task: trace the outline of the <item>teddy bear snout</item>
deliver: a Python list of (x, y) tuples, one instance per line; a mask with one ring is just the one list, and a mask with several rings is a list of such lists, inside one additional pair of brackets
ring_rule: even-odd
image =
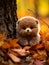
[(30, 28), (26, 28), (25, 32), (31, 32), (32, 30)]
[(29, 30), (26, 31), (29, 32)]

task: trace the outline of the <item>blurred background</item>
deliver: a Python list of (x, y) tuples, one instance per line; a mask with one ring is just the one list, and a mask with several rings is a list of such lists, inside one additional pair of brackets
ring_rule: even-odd
[(39, 17), (37, 16), (48, 17), (49, 15), (49, 0), (17, 0), (17, 8), (18, 18), (20, 18), (20, 17), (28, 15), (32, 16), (36, 16)]

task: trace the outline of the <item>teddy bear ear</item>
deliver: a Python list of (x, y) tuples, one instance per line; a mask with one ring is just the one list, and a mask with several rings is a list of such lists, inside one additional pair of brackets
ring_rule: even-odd
[(36, 20), (37, 25), (39, 22), (39, 20)]
[(17, 24), (19, 24), (19, 21), (17, 21)]
[(18, 26), (20, 21), (17, 21), (16, 24), (16, 29), (18, 29)]
[(18, 24), (19, 24), (19, 21), (15, 22)]
[(16, 31), (18, 28), (18, 20), (16, 23)]

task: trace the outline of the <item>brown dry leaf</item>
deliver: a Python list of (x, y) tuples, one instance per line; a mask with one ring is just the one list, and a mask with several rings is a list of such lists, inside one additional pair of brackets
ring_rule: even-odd
[(47, 56), (46, 51), (44, 50), (36, 50), (38, 51), (34, 53), (33, 56), (34, 59), (43, 60), (43, 61), (46, 60)]
[(21, 48), (21, 47), (18, 43), (18, 39), (15, 39), (9, 38), (8, 41), (11, 47), (14, 48)]
[(43, 65), (41, 61), (37, 60), (33, 63), (36, 65)]
[(4, 42), (4, 44), (2, 46), (3, 50), (4, 49), (10, 48), (10, 44), (6, 42)]
[(45, 48), (49, 53), (49, 41), (46, 41), (45, 44)]
[(0, 48), (4, 43), (4, 41), (0, 41)]
[(49, 56), (47, 60), (47, 65), (49, 65)]
[(4, 40), (6, 40), (7, 36), (5, 33), (1, 33), (3, 34), (0, 34), (0, 47), (4, 44)]
[(22, 60), (13, 54), (12, 53), (8, 53), (8, 55), (12, 60), (12, 61), (16, 63), (21, 61)]
[(21, 62), (22, 63), (13, 63), (10, 59), (9, 62), (10, 64), (8, 65), (25, 65)]
[(42, 44), (36, 44), (32, 46), (31, 45), (30, 50), (34, 50), (43, 49), (44, 47), (44, 45)]
[(10, 43), (14, 41), (15, 42), (17, 43), (18, 41), (18, 39), (9, 38), (8, 40)]
[(14, 39), (10, 38), (9, 37), (8, 42), (4, 42), (6, 41), (2, 42), (5, 43), (1, 45), (3, 46), (0, 46), (4, 49), (13, 48), (21, 48), (21, 46), (17, 43), (18, 41), (18, 39)]
[(29, 62), (29, 65), (43, 65), (41, 61), (37, 60), (33, 60), (30, 64)]
[(30, 46), (25, 46), (23, 49), (27, 51), (30, 49)]
[(41, 44), (39, 45), (38, 46), (37, 44), (36, 49), (43, 49), (45, 47)]
[(8, 52), (13, 54), (18, 57), (19, 56), (21, 56), (19, 54), (15, 52), (10, 49), (9, 50)]
[(23, 49), (12, 49), (12, 51), (17, 53), (21, 56), (25, 56), (29, 54), (29, 51), (27, 51)]
[(0, 36), (0, 41), (4, 41), (6, 39), (7, 35), (5, 33), (1, 33)]

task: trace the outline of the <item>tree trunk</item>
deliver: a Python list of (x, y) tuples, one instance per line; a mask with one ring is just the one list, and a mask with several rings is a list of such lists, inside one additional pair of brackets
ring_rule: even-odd
[(17, 15), (16, 11), (17, 7), (16, 8), (17, 4), (16, 6), (16, 0), (0, 0), (0, 33), (5, 32), (6, 33), (8, 37), (12, 37), (15, 38), (16, 36), (16, 22), (18, 18), (17, 19)]

